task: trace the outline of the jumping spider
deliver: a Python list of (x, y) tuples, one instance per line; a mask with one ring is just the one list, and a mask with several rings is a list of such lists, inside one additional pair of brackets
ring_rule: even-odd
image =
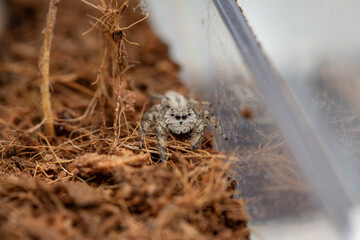
[(146, 132), (151, 125), (155, 125), (155, 131), (158, 141), (158, 146), (162, 162), (166, 161), (165, 152), (167, 139), (170, 133), (177, 135), (181, 135), (191, 133), (191, 151), (199, 148), (207, 125), (207, 121), (220, 133), (225, 140), (227, 140), (227, 138), (219, 125), (216, 121), (214, 116), (210, 109), (211, 106), (209, 102), (201, 101), (196, 101), (192, 96), (188, 100), (180, 94), (174, 91), (169, 91), (162, 95), (156, 95), (155, 97), (161, 100), (161, 103), (153, 106), (151, 108), (147, 113), (145, 113), (141, 121), (141, 125), (139, 149), (142, 148), (143, 139)]

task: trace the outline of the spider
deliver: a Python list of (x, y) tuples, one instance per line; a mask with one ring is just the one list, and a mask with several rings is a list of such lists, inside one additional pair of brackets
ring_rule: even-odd
[(203, 136), (207, 126), (208, 121), (226, 141), (227, 138), (219, 124), (217, 123), (213, 114), (210, 110), (211, 105), (209, 102), (201, 101), (196, 101), (192, 96), (187, 100), (184, 96), (177, 92), (173, 91), (169, 91), (162, 95), (154, 95), (154, 97), (161, 100), (162, 103), (152, 106), (148, 112), (146, 112), (141, 120), (141, 124), (139, 149), (142, 149), (143, 140), (146, 132), (150, 126), (154, 125), (157, 138), (161, 161), (165, 164), (166, 158), (165, 152), (167, 139), (171, 133), (175, 135), (181, 135), (189, 133), (191, 134), (191, 150), (195, 150), (198, 149), (202, 141)]

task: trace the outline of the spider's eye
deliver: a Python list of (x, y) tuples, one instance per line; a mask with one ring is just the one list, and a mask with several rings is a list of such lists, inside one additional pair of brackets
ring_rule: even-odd
[(176, 120), (180, 120), (181, 118), (181, 116), (176, 116)]
[(174, 117), (174, 114), (171, 114), (172, 117)]
[(186, 114), (185, 116), (184, 114), (182, 117), (183, 120), (186, 120), (187, 118)]
[(188, 113), (188, 116), (191, 116), (191, 113)]

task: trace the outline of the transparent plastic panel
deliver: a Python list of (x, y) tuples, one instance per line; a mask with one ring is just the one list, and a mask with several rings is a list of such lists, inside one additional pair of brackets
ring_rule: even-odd
[[(318, 135), (319, 141), (326, 150), (329, 169), (317, 168), (309, 164), (308, 168), (312, 167), (317, 171), (318, 181), (318, 192), (326, 188), (332, 196), (322, 202), (334, 206), (327, 211), (334, 215), (341, 215), (340, 209), (347, 219), (342, 221), (347, 222), (348, 226), (342, 225), (344, 231), (353, 231), (350, 226), (355, 223), (347, 218), (355, 214), (360, 198), (359, 185), (360, 181), (359, 136), (359, 95), (360, 91), (359, 80), (360, 33), (352, 27), (360, 20), (358, 13), (360, 6), (360, 1), (324, 1), (320, 0), (310, 1), (284, 1), (280, 0), (271, 2), (265, 1), (252, 2), (244, 1), (240, 3), (248, 17), (249, 22), (263, 47), (277, 69), (285, 79), (300, 107), (302, 112)], [(332, 172), (342, 187), (338, 188), (329, 185), (324, 172)], [(358, 221), (355, 228), (359, 227)], [(346, 204), (344, 199), (349, 200)]]
[[(358, 144), (359, 138), (359, 92), (360, 84), (358, 71), (360, 43), (360, 32), (354, 30), (354, 24), (360, 20), (356, 13), (360, 8), (360, 3), (356, 1), (296, 0), (292, 1), (280, 0), (238, 1), (264, 51), (279, 75), (297, 105), (295, 109), (305, 122), (303, 128), (310, 130), (317, 139), (313, 140), (324, 150), (325, 162), (310, 158), (303, 161), (308, 155), (300, 153), (293, 143), (302, 138), (291, 134), (291, 130), (280, 124), (282, 116), (274, 116), (275, 109), (266, 108), (271, 104), (265, 101), (261, 91), (257, 90), (255, 82), (232, 37), (212, 1), (195, 1), (147, 0), (146, 3), (151, 13), (151, 20), (155, 28), (169, 45), (174, 57), (182, 67), (182, 77), (185, 82), (206, 100), (211, 101), (229, 138), (227, 142), (217, 137), (218, 148), (233, 154), (239, 159), (233, 166), (234, 177), (238, 183), (238, 197), (245, 199), (253, 226), (257, 227), (266, 239), (345, 239), (340, 234), (349, 236), (349, 226), (357, 226), (356, 220), (342, 221), (350, 214), (352, 219), (359, 219), (352, 209), (358, 202), (359, 173), (360, 169)], [(296, 162), (287, 143), (282, 136), (281, 131), (286, 133), (286, 140), (291, 139), (291, 150), (297, 152)], [(325, 179), (328, 175), (340, 183), (337, 188), (328, 184), (331, 179)], [(342, 200), (349, 199), (349, 203)]]

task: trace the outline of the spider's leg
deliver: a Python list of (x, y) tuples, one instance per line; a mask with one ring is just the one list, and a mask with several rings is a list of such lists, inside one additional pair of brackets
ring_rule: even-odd
[(192, 102), (193, 102), (197, 101), (195, 99), (195, 91), (194, 90), (190, 90), (188, 97), (188, 100)]
[(212, 107), (212, 104), (210, 102), (206, 101), (197, 101), (193, 99), (189, 99), (189, 102), (194, 106), (198, 106), (202, 108), (205, 107), (209, 109), (213, 108)]
[(165, 153), (166, 149), (166, 142), (168, 138), (169, 134), (169, 132), (164, 123), (162, 122), (158, 122), (155, 126), (155, 131), (157, 136), (158, 142), (158, 147), (160, 154), (161, 161), (164, 163), (166, 162), (166, 157)]
[(150, 96), (152, 99), (161, 100), (164, 98), (165, 98), (165, 96), (158, 94), (151, 94)]
[(201, 101), (200, 100), (199, 105), (203, 107), (212, 108), (212, 104), (210, 102), (206, 101)]
[(205, 131), (207, 125), (205, 121), (201, 120), (199, 120), (192, 131), (191, 136), (191, 150), (195, 150), (199, 148), (204, 135)]
[(140, 139), (139, 142), (139, 149), (142, 149), (143, 140), (146, 132), (149, 127), (155, 122), (156, 118), (157, 112), (151, 109), (151, 110), (144, 115), (141, 121)]
[(214, 115), (209, 110), (205, 109), (204, 108), (201, 112), (204, 118), (205, 119), (211, 124), (222, 137), (226, 140), (228, 139), (226, 135), (224, 133), (221, 127), (217, 121), (216, 120)]

